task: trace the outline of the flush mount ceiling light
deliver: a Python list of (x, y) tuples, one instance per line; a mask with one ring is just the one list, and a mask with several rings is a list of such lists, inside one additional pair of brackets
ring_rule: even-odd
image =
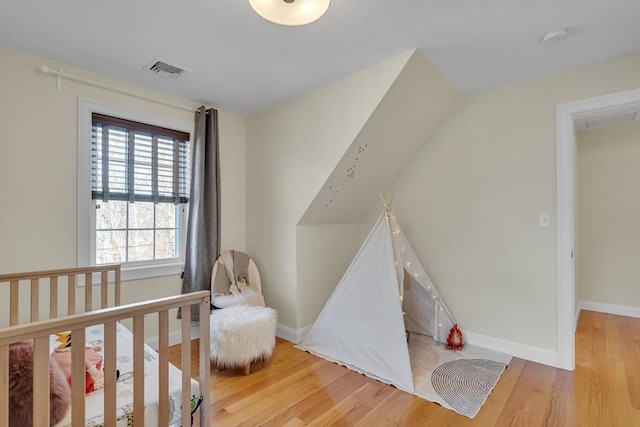
[(317, 20), (324, 15), (328, 9), (330, 4), (330, 0), (248, 0), (254, 11), (267, 20), (277, 24), (288, 26), (298, 26), (308, 24)]
[(565, 28), (561, 29), (557, 29), (549, 32), (544, 35), (542, 39), (542, 43), (545, 44), (564, 39), (568, 37), (568, 30)]

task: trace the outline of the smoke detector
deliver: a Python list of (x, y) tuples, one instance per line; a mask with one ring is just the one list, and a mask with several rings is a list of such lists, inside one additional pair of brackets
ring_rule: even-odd
[(186, 71), (192, 71), (176, 64), (165, 61), (158, 58), (155, 58), (142, 68), (149, 71), (150, 71), (157, 75), (162, 77), (176, 79)]
[(542, 43), (545, 44), (557, 41), (564, 39), (568, 37), (568, 31), (565, 27), (564, 29), (557, 29), (549, 32), (544, 35), (542, 39)]

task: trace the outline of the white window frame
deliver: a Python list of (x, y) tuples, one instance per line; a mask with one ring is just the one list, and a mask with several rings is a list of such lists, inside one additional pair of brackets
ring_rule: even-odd
[[(79, 97), (78, 102), (78, 138), (77, 145), (78, 149), (77, 204), (77, 266), (96, 266), (95, 243), (96, 230), (95, 225), (95, 203), (91, 197), (91, 148), (92, 114), (97, 113), (189, 133), (194, 135), (194, 124), (121, 107)], [(178, 258), (167, 260), (153, 260), (141, 262), (122, 262), (121, 279), (125, 281), (180, 274), (183, 270), (185, 255), (188, 209), (188, 205), (182, 205), (184, 209), (179, 209), (180, 215), (180, 252)]]

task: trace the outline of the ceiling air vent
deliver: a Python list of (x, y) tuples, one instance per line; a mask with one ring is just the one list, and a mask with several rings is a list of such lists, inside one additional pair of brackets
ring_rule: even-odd
[(637, 112), (633, 111), (625, 113), (592, 118), (586, 120), (586, 128), (591, 129), (609, 126), (631, 122), (637, 120)]
[(575, 124), (578, 131), (583, 131), (634, 122), (638, 122), (640, 119), (640, 103), (617, 107), (604, 111), (600, 111), (588, 113), (576, 117)]
[(144, 69), (148, 70), (159, 76), (169, 78), (176, 79), (186, 71), (191, 71), (176, 64), (172, 64), (166, 61), (156, 58), (155, 58), (146, 65)]

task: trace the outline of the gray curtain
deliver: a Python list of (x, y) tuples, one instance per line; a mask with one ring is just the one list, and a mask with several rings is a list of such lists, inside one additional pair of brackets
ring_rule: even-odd
[[(182, 286), (182, 294), (201, 290), (209, 290), (212, 270), (213, 265), (220, 253), (220, 192), (218, 113), (216, 109), (207, 109), (203, 105), (195, 112), (195, 130), (192, 153), (192, 173), (186, 246), (186, 255)], [(192, 306), (191, 313), (191, 319), (197, 321), (199, 314), (198, 306)]]

